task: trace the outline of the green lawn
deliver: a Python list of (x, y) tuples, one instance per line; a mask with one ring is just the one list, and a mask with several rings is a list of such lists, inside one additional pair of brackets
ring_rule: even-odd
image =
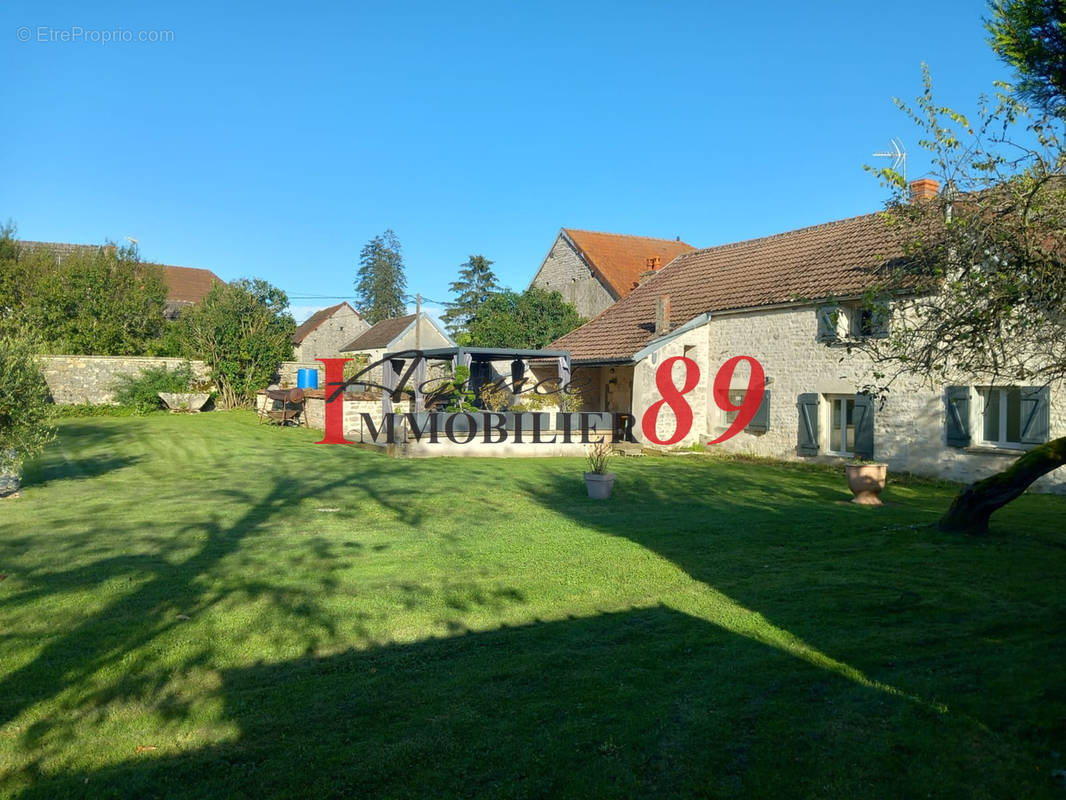
[(950, 538), (930, 528), (956, 487), (929, 482), (890, 482), (882, 509), (851, 505), (842, 475), (818, 468), (718, 461), (702, 457), (619, 459), (614, 499), (604, 503), (585, 498), (580, 459), (481, 459), (397, 460), (343, 446), (314, 445), (316, 432), (259, 426), (250, 413), (66, 420), (46, 457), (29, 468), (23, 498), (0, 503), (0, 796), (25, 798), (110, 797), (590, 797), (1063, 798), (1066, 757), (1066, 497), (1026, 496), (996, 515), (987, 539)]

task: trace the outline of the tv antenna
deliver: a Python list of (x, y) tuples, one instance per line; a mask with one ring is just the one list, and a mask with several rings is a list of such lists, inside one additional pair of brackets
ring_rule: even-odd
[(898, 171), (902, 174), (904, 184), (906, 184), (906, 160), (907, 154), (905, 149), (901, 140), (896, 137), (892, 137), (889, 142), (889, 149), (886, 151), (872, 153), (873, 157), (888, 158), (893, 159), (891, 169)]

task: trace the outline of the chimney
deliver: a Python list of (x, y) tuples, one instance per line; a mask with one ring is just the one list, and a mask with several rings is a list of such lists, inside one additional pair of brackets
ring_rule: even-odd
[(909, 183), (910, 193), (911, 205), (937, 197), (940, 186), (938, 181), (928, 178), (924, 178), (913, 181)]
[(661, 267), (661, 259), (657, 257), (646, 258), (646, 269), (642, 272), (640, 274), (637, 281), (633, 284), (633, 288), (643, 283), (648, 278), (654, 274)]
[(657, 298), (655, 324), (655, 334), (661, 334), (670, 331), (670, 299), (669, 295), (663, 295)]

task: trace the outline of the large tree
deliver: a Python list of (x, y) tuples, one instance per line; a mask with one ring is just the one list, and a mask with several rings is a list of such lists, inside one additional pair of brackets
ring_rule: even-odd
[(480, 306), (468, 326), (472, 344), (476, 346), (527, 349), (540, 349), (584, 322), (572, 304), (567, 303), (558, 292), (532, 287), (520, 294), (509, 290), (490, 295)]
[(986, 26), (990, 34), (990, 43), (996, 53), (1016, 70), (1018, 80), (1014, 88), (1020, 98), (1034, 103), (1049, 113), (1061, 116), (1066, 112), (1066, 5), (1060, 0), (1001, 0), (990, 4), (991, 17), (986, 20)]
[(366, 244), (360, 254), (360, 265), (355, 283), (357, 309), (364, 319), (371, 324), (402, 315), (406, 309), (406, 281), (400, 243), (393, 231), (389, 229)]
[(14, 226), (0, 227), (0, 309), (8, 326), (16, 324), (33, 331), (44, 347), (53, 352), (102, 355), (142, 355), (163, 332), (167, 288), (161, 267), (141, 262), (135, 246), (108, 245), (83, 248), (64, 254), (45, 246), (27, 247), (15, 240)]
[(257, 391), (267, 386), (282, 361), (292, 358), (292, 339), (296, 323), (287, 311), (288, 299), (284, 292), (265, 281), (241, 279), (227, 284), (216, 284), (202, 303), (185, 311), (177, 323), (179, 337), (187, 357), (204, 360), (219, 391), (219, 405), (224, 408), (252, 406)]
[[(880, 379), (906, 373), (922, 375), (933, 385), (981, 382), (995, 387), (1021, 382), (1038, 386), (1061, 382), (1066, 376), (1066, 163), (1061, 137), (1062, 119), (1046, 114), (1032, 118), (1016, 97), (1000, 93), (994, 102), (984, 102), (975, 121), (935, 102), (927, 69), (924, 92), (913, 106), (897, 101), (918, 127), (943, 191), (921, 202), (909, 202), (902, 177), (888, 168), (877, 171), (896, 192), (885, 217), (902, 230), (907, 252), (886, 270), (883, 283), (867, 300), (874, 309), (893, 306), (891, 336), (853, 342), (874, 357)], [(1066, 463), (1066, 437), (1034, 447), (1006, 471), (972, 485), (957, 498), (939, 524), (943, 530), (986, 532), (991, 513), (1022, 493), (1034, 480)]]
[(456, 297), (441, 317), (453, 335), (458, 335), (465, 331), (480, 307), (489, 297), (500, 290), (496, 277), (491, 268), (493, 262), (480, 255), (470, 255), (468, 261), (461, 265), (458, 280), (451, 283), (449, 289)]

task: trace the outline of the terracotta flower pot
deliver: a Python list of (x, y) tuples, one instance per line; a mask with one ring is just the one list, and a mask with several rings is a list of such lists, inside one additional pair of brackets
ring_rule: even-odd
[(616, 475), (613, 473), (602, 473), (586, 472), (584, 475), (587, 487), (588, 497), (595, 499), (608, 499), (611, 494)]
[(849, 487), (855, 496), (852, 501), (857, 504), (874, 505), (881, 505), (878, 495), (883, 491), (886, 483), (887, 465), (878, 463), (869, 464), (846, 464), (846, 471)]

